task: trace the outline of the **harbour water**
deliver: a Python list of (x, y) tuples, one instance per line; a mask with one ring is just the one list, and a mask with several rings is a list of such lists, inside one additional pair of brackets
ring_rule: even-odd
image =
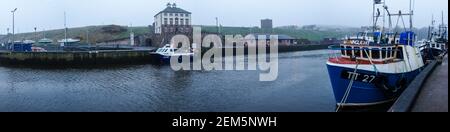
[(318, 50), (314, 51), (308, 51), (285, 53), (279, 54), (279, 75), (277, 80), (272, 82), (259, 82), (260, 71), (187, 71), (175, 72), (168, 66), (143, 65), (88, 69), (40, 69), (0, 67), (0, 111), (15, 111), (26, 112), (30, 111), (45, 112), (138, 112), (321, 112), (330, 112), (335, 110), (335, 103), (325, 63), (329, 55), (329, 50)]

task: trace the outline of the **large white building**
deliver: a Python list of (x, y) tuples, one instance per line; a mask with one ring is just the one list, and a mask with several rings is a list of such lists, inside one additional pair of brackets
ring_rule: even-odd
[(166, 8), (165, 9), (154, 16), (154, 22), (155, 31), (153, 31), (157, 34), (166, 34), (183, 33), (187, 33), (191, 32), (192, 29), (191, 24), (192, 19), (191, 18), (191, 12), (182, 9), (177, 7), (175, 3), (174, 4), (168, 3)]

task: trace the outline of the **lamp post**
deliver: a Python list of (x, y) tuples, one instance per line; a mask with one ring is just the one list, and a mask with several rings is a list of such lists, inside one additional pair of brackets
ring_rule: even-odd
[(37, 27), (34, 27), (34, 33), (35, 41), (37, 42), (38, 41), (37, 38)]
[(9, 30), (11, 29), (7, 28), (7, 34), (8, 40), (7, 44), (9, 44), (11, 41), (11, 39), (9, 35), (10, 35), (10, 34)]
[(215, 18), (216, 21), (217, 33), (220, 34), (219, 23), (218, 17)]
[(17, 8), (16, 8), (10, 12), (12, 12), (12, 14), (13, 20), (12, 18), (13, 23), (12, 36), (12, 43), (14, 44), (15, 39), (14, 41), (15, 31), (15, 13), (17, 10)]

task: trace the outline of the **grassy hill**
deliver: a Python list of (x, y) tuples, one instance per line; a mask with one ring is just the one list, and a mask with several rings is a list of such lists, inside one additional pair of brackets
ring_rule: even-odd
[[(288, 35), (290, 36), (299, 39), (308, 39), (314, 41), (318, 41), (323, 39), (324, 38), (339, 38), (343, 37), (349, 33), (350, 32), (340, 31), (334, 31), (330, 30), (328, 31), (310, 30), (306, 30), (295, 28), (282, 28), (284, 27), (275, 28), (271, 31), (264, 31), (264, 30), (257, 27), (222, 27), (220, 32), (226, 35), (237, 35), (235, 34), (246, 35), (252, 33), (262, 33), (283, 34)], [(202, 31), (207, 32), (217, 32), (217, 27), (213, 26), (202, 26)]]
[[(120, 39), (128, 38), (132, 29), (135, 35), (141, 35), (145, 34), (150, 33), (149, 27), (129, 27), (114, 25), (106, 25), (102, 26), (92, 26), (72, 28), (68, 29), (68, 38), (75, 38), (79, 39), (83, 42), (86, 42), (87, 34), (89, 34), (89, 42), (101, 42), (113, 40)], [(45, 37), (53, 40), (57, 40), (64, 39), (64, 29), (53, 30), (43, 31), (35, 33), (23, 33), (15, 35), (16, 40), (31, 40), (40, 39)], [(8, 38), (4, 37), (2, 41)]]
[[(82, 42), (86, 42), (87, 33), (89, 30), (89, 42), (103, 42), (113, 40), (128, 38), (132, 28), (136, 36), (147, 34), (151, 34), (152, 30), (148, 27), (130, 27), (114, 25), (104, 25), (102, 26), (92, 26), (72, 28), (68, 29), (68, 38), (79, 38)], [(259, 28), (255, 27), (222, 27), (221, 32), (226, 35), (234, 35), (238, 34), (245, 35), (252, 33), (262, 33), (283, 34), (291, 36), (298, 39), (308, 39), (314, 41), (318, 41), (324, 38), (330, 38), (334, 37), (339, 38), (343, 37), (351, 32), (346, 31), (328, 30), (306, 30), (298, 28), (282, 27), (275, 28), (271, 31), (265, 31)], [(44, 36), (53, 40), (59, 40), (64, 38), (64, 29), (59, 29), (57, 30), (51, 30), (43, 32), (31, 33), (22, 33), (16, 35), (16, 40), (24, 40), (26, 39), (31, 40), (40, 39), (44, 37)], [(217, 27), (213, 26), (201, 26), (203, 32), (208, 32), (213, 33), (217, 32)], [(0, 42), (4, 42), (9, 38), (5, 37), (0, 37)]]

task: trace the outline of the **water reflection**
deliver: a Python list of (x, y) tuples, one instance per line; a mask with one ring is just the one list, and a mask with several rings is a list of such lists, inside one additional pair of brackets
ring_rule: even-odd
[(229, 111), (233, 112), (248, 111), (262, 112), (281, 111), (334, 111), (333, 97), (324, 63), (328, 55), (326, 50), (286, 53), (280, 54), (279, 63), (279, 78), (272, 82), (259, 82), (260, 71), (172, 71), (170, 67), (149, 65), (117, 67), (104, 69), (50, 69), (0, 68), (0, 111), (110, 111), (179, 112), (192, 112)]

